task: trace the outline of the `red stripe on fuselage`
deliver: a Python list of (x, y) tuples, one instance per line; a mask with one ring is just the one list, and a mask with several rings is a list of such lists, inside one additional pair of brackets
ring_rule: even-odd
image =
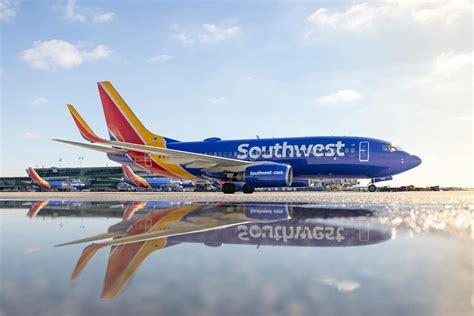
[(146, 170), (152, 173), (161, 175), (167, 177), (176, 178), (176, 175), (173, 174), (169, 172), (162, 167), (153, 160), (150, 158), (151, 159), (146, 159), (146, 153), (131, 151), (129, 150), (127, 153), (130, 159), (135, 163), (145, 170)]

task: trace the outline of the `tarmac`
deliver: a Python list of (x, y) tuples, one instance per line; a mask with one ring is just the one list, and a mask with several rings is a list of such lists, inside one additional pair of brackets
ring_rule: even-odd
[(474, 205), (474, 191), (447, 191), (445, 192), (377, 192), (373, 193), (365, 192), (256, 192), (252, 194), (237, 193), (233, 194), (224, 194), (220, 192), (106, 192), (0, 192), (0, 200), (67, 200), (90, 201), (161, 201), (206, 202), (291, 202), (336, 205), (394, 204), (444, 204), (457, 203)]

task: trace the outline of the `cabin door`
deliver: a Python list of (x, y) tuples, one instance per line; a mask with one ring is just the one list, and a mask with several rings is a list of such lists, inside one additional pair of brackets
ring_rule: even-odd
[(363, 141), (359, 143), (359, 161), (362, 162), (368, 162), (369, 160), (370, 155), (369, 152), (370, 146), (368, 141)]
[(152, 162), (150, 154), (146, 153), (144, 153), (145, 157), (144, 156), (145, 160), (145, 165), (146, 167), (150, 167), (152, 166)]

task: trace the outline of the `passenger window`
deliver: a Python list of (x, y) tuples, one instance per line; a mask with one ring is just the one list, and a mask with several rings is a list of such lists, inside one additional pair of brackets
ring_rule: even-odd
[(351, 148), (350, 152), (351, 150), (351, 153), (355, 153), (355, 148)]

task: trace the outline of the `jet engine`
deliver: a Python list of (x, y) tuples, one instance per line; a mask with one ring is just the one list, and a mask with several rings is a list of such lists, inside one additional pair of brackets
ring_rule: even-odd
[(292, 182), (293, 175), (293, 171), (291, 166), (286, 164), (262, 164), (249, 167), (244, 171), (243, 176), (243, 181), (248, 185), (254, 187), (278, 187), (291, 186)]

